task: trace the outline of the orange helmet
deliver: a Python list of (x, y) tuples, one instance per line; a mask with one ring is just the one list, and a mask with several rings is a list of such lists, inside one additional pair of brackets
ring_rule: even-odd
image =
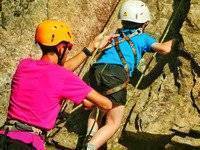
[(35, 36), (35, 42), (46, 46), (54, 46), (58, 44), (63, 41), (67, 42), (72, 43), (73, 39), (72, 35), (71, 34), (70, 27), (69, 29), (68, 25), (61, 21), (53, 20), (46, 20), (37, 26)]

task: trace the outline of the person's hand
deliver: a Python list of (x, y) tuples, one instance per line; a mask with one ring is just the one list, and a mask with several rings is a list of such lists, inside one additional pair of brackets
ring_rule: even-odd
[(93, 108), (94, 106), (94, 104), (88, 100), (85, 99), (83, 102), (83, 105), (85, 110), (89, 110)]
[(108, 45), (111, 43), (112, 39), (119, 36), (119, 34), (113, 34), (106, 36), (105, 37), (103, 33), (102, 33), (100, 34), (96, 37), (95, 38), (89, 45), (90, 50), (91, 49), (95, 49), (102, 50)]

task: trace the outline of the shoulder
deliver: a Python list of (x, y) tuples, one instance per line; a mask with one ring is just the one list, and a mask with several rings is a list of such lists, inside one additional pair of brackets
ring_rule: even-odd
[(155, 39), (155, 37), (154, 37), (148, 33), (144, 32), (145, 33), (140, 34), (142, 38), (151, 39)]
[(68, 80), (75, 81), (73, 80), (80, 81), (81, 80), (79, 76), (75, 73), (70, 70), (68, 70), (68, 69), (61, 66), (58, 66), (58, 69), (60, 73), (58, 73), (66, 79), (64, 80)]
[(22, 58), (19, 60), (19, 64), (28, 63), (29, 63), (33, 61), (35, 61), (31, 58)]
[(20, 69), (22, 69), (26, 66), (32, 64), (34, 60), (31, 58), (21, 58), (19, 61), (17, 68), (17, 70)]
[(142, 33), (141, 35), (141, 39), (148, 45), (153, 45), (151, 44), (157, 43), (157, 39), (148, 33), (144, 32), (146, 33)]

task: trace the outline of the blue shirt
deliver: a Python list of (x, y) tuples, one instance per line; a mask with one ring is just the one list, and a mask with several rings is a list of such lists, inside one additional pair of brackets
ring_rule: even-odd
[[(130, 37), (132, 42), (133, 42), (135, 47), (137, 58), (136, 56), (136, 61), (131, 47), (127, 41), (124, 41), (120, 42), (119, 46), (122, 53), (128, 65), (131, 77), (135, 67), (135, 65), (136, 67), (139, 63), (144, 53), (147, 52), (151, 51), (151, 45), (157, 42), (155, 38), (152, 37), (146, 33), (141, 33), (131, 37)], [(96, 63), (101, 63), (114, 64), (123, 65), (119, 56), (116, 50), (115, 46), (113, 46), (108, 48), (104, 51), (103, 51), (101, 56), (97, 61)], [(127, 36), (131, 35), (135, 30), (126, 29), (122, 29), (123, 33)], [(122, 38), (121, 34), (119, 38), (118, 36), (119, 41), (123, 39)], [(111, 44), (115, 45), (113, 40)]]

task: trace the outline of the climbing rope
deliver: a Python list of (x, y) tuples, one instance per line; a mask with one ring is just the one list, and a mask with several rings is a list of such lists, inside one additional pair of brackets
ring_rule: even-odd
[[(178, 16), (180, 9), (181, 11), (180, 7), (181, 9), (181, 4), (184, 3), (184, 0), (182, 0), (179, 4), (178, 8), (172, 15), (172, 16), (169, 21), (164, 31), (160, 40), (160, 43), (162, 43), (165, 39), (167, 35), (172, 24), (176, 17), (180, 17)], [(135, 88), (136, 89), (138, 88), (145, 74), (151, 63), (154, 59), (158, 53), (159, 52), (155, 52), (149, 60), (149, 61), (145, 67), (143, 71), (141, 76), (138, 81)]]
[[(99, 44), (93, 53), (91, 57), (86, 58), (86, 59), (83, 64), (79, 71), (78, 75), (80, 78), (84, 78), (82, 77), (84, 76), (87, 69), (94, 59), (98, 53), (99, 49), (100, 46), (105, 36), (105, 34), (108, 30), (106, 29), (109, 29), (112, 24), (112, 21), (108, 26), (108, 24), (110, 21), (112, 16), (118, 5), (120, 1), (121, 0), (118, 0), (113, 10), (108, 18), (108, 19), (103, 28), (102, 28), (103, 30), (101, 34), (102, 34), (102, 38), (100, 40)], [(65, 121), (60, 123), (58, 122), (56, 123), (56, 127), (47, 133), (46, 140), (49, 143), (54, 143), (53, 138), (65, 125), (66, 119)], [(67, 107), (67, 102), (65, 101), (63, 101), (60, 114), (62, 114), (65, 110)], [(69, 113), (70, 114), (74, 113), (76, 110), (80, 109), (83, 105), (84, 104), (79, 104), (79, 105), (72, 109)], [(99, 114), (100, 113), (96, 113), (95, 122), (94, 120), (93, 126), (94, 126), (96, 121), (97, 121)], [(90, 133), (91, 133), (93, 129), (92, 127)], [(96, 111), (99, 112), (99, 111), (100, 110)]]
[[(172, 15), (172, 16), (169, 21), (163, 33), (163, 37), (162, 35), (160, 42), (163, 42), (165, 39), (168, 33), (173, 21), (176, 17), (179, 10), (180, 10), (179, 6), (180, 7), (181, 2), (185, 1), (183, 0), (182, 0), (179, 5), (177, 11), (175, 11)], [(80, 70), (79, 75), (81, 78), (85, 74), (85, 70), (84, 69), (89, 67), (86, 67), (87, 64), (89, 64), (89, 66), (95, 57), (99, 49), (97, 48), (93, 53), (92, 58), (91, 56), (89, 60), (89, 58), (85, 60), (84, 64), (83, 64), (81, 69)], [(136, 90), (139, 86), (140, 85), (143, 78), (152, 61), (153, 61), (157, 54), (157, 53), (158, 52), (154, 53), (147, 64), (142, 72), (142, 74), (138, 81), (134, 90)], [(90, 133), (91, 133), (96, 122), (98, 118), (99, 114), (100, 113), (96, 113), (95, 121), (94, 122), (90, 131)], [(70, 111), (70, 114), (74, 112), (78, 109), (82, 107), (82, 103), (81, 105), (79, 105)], [(63, 105), (62, 113), (63, 111), (64, 113), (66, 106), (66, 101)], [(106, 30), (104, 26), (103, 36), (101, 37), (104, 37), (106, 32)], [(127, 116), (125, 113), (123, 120), (125, 120), (126, 120)], [(64, 127), (65, 124), (64, 123), (60, 125), (60, 128)], [(108, 22), (111, 17), (112, 16), (110, 16), (105, 26), (106, 26)], [(122, 126), (124, 126), (124, 121), (123, 121), (121, 125)], [(119, 2), (118, 2), (114, 10), (115, 10)], [(130, 111), (128, 108), (127, 112), (131, 112)], [(111, 24), (107, 27), (109, 28), (111, 25)], [(131, 108), (135, 106), (133, 106), (129, 108)], [(126, 102), (129, 103), (129, 101)], [(100, 45), (101, 41), (99, 44)]]
[[(139, 86), (145, 74), (145, 73), (149, 67), (152, 61), (153, 61), (157, 54), (157, 53), (158, 52), (154, 53), (147, 64), (142, 72), (142, 74), (138, 81), (136, 85), (135, 90), (138, 89)], [(163, 33), (163, 35), (160, 40), (160, 42), (163, 42), (168, 32), (173, 20), (174, 20), (174, 17), (171, 17), (168, 24), (167, 25)], [(95, 123), (96, 123), (100, 112), (98, 112), (97, 114), (96, 112), (96, 116), (95, 118), (97, 119), (95, 119), (91, 129), (89, 133), (91, 133), (94, 127)], [(111, 44), (106, 48), (110, 47), (114, 46)], [(125, 40), (125, 39), (121, 41), (120, 42), (126, 41)], [(127, 101), (126, 106), (127, 104), (127, 103), (130, 101)], [(126, 118), (127, 118), (127, 116), (123, 117)], [(122, 123), (123, 126), (125, 123)], [(174, 16), (173, 14), (172, 16)], [(77, 109), (76, 107), (75, 109)], [(130, 110), (129, 111), (130, 113)]]

